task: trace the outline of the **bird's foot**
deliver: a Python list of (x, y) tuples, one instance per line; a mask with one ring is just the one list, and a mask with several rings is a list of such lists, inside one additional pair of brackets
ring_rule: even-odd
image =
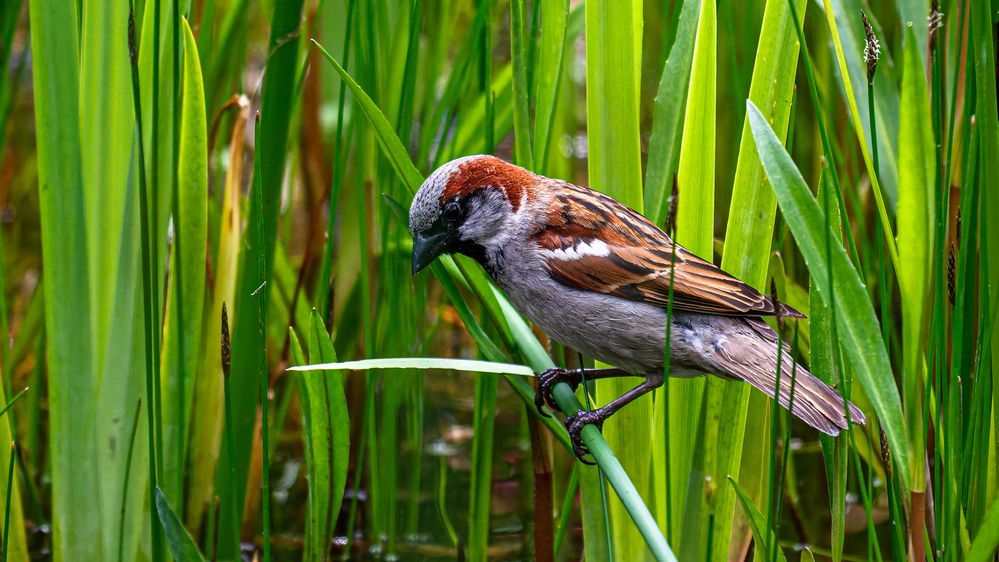
[(594, 411), (580, 410), (579, 412), (566, 418), (565, 422), (566, 428), (570, 437), (575, 456), (583, 463), (592, 465), (597, 464), (584, 458), (591, 453), (587, 446), (582, 441), (581, 436), (581, 432), (584, 427), (589, 424), (595, 425), (598, 430), (602, 429), (602, 425), (606, 416), (598, 410)]
[(579, 371), (560, 368), (552, 368), (541, 373), (538, 377), (538, 384), (535, 396), (535, 403), (540, 415), (550, 417), (543, 409), (545, 403), (554, 411), (562, 411), (552, 396), (552, 391), (557, 383), (564, 382), (570, 386), (574, 392), (581, 382), (581, 376)]

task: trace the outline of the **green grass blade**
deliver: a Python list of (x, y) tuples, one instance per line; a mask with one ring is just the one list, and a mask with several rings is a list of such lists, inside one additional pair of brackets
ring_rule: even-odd
[(513, 93), (515, 144), (515, 163), (530, 169), (534, 168), (530, 121), (527, 49), (527, 42), (525, 32), (524, 0), (512, 0), (510, 4), (510, 14), (511, 54), (514, 74), (513, 78)]
[(975, 537), (967, 554), (967, 562), (986, 562), (993, 559), (999, 546), (999, 499), (995, 499), (986, 513), (979, 531)]
[(906, 29), (899, 136), (899, 178), (898, 227), (899, 267), (897, 272), (902, 304), (903, 384), (903, 399), (910, 444), (912, 448), (912, 491), (923, 491), (925, 482), (924, 473), (923, 382), (926, 375), (925, 341), (930, 311), (927, 306), (933, 275), (935, 208), (936, 195), (933, 187), (935, 181), (936, 153), (924, 68), (914, 31), (910, 27)]
[(98, 470), (92, 453), (96, 448), (93, 423), (94, 409), (92, 401), (75, 402), (77, 397), (88, 395), (97, 384), (94, 367), (87, 257), (88, 249), (79, 129), (79, 45), (77, 3), (34, 0), (29, 3), (33, 66), (33, 79), (43, 262), (46, 270), (44, 288), (49, 396), (52, 494), (53, 556), (58, 559), (84, 559), (101, 552), (101, 522), (93, 513), (93, 506), (98, 505), (97, 488), (93, 476)]
[(770, 127), (762, 113), (751, 102), (747, 102), (751, 125), (760, 156), (783, 213), (823, 298), (828, 300), (834, 290), (838, 306), (834, 312), (840, 330), (841, 345), (857, 374), (886, 433), (901, 481), (907, 486), (910, 481), (910, 454), (905, 423), (900, 406), (900, 399), (892, 377), (892, 370), (878, 328), (872, 305), (857, 272), (852, 266), (841, 244), (832, 244), (831, 270), (838, 283), (829, 287), (827, 266), (823, 257), (824, 238), (822, 212), (793, 162)]
[[(771, 560), (777, 560), (781, 562), (787, 562), (782, 549), (778, 545), (772, 529), (767, 528), (767, 518), (760, 511), (747, 494), (738, 484), (733, 477), (729, 475), (728, 479), (748, 519), (754, 540), (754, 548), (756, 559)], [(773, 545), (777, 552), (768, 552), (768, 545)]]
[[(304, 426), (303, 435), (306, 463), (310, 484), (306, 536), (305, 560), (320, 562), (327, 559), (327, 551), (345, 491), (350, 442), (349, 419), (343, 385), (343, 374), (333, 369), (322, 372), (322, 376), (296, 376)], [(329, 337), (317, 312), (313, 310), (308, 336), (310, 358), (321, 361), (335, 361), (336, 357)], [(292, 330), (291, 335), (292, 359), (297, 362), (305, 361), (298, 338)]]
[[(195, 377), (192, 409), (195, 414), (192, 422), (189, 453), (187, 499), (185, 519), (189, 528), (197, 535), (200, 530), (205, 507), (211, 504), (215, 489), (215, 476), (218, 463), (223, 427), (223, 383), (221, 377), (208, 375), (220, 373), (222, 369), (220, 346), (206, 343), (201, 349), (198, 372), (206, 375)], [(241, 193), (245, 128), (249, 115), (249, 102), (244, 97), (235, 118), (229, 148), (231, 156), (222, 191), (221, 209), (218, 219), (211, 222), (212, 239), (217, 240), (213, 260), (216, 265), (210, 299), (202, 321), (204, 338), (213, 338), (221, 332), (222, 303), (234, 303), (238, 271), (238, 258), (242, 246)]]
[[(715, 172), (717, 14), (715, 0), (702, 0), (700, 8), (687, 93), (677, 176), (676, 240), (694, 253), (711, 261), (713, 254)], [(669, 402), (666, 406), (671, 428), (677, 428), (670, 438), (672, 481), (674, 515), (678, 515), (687, 503), (687, 479), (698, 445), (689, 432), (678, 437), (679, 429), (688, 427), (691, 419), (699, 419), (705, 403), (711, 403), (708, 394), (717, 394), (719, 398), (724, 391), (721, 380), (707, 381), (699, 378), (679, 381), (670, 381)], [(705, 429), (704, 472), (713, 476), (724, 473), (716, 471), (714, 464), (720, 457), (716, 448), (720, 419), (710, 415), (705, 419), (714, 420)], [(704, 535), (711, 532), (702, 520), (685, 516), (674, 525), (674, 536), (681, 536), (686, 541), (702, 544)], [(705, 496), (702, 492), (702, 480), (691, 485), (689, 493), (700, 502)], [(702, 509), (702, 517), (708, 518), (709, 509)]]
[(701, 0), (684, 0), (680, 14), (676, 37), (663, 70), (656, 95), (652, 127), (649, 144), (649, 156), (645, 178), (644, 201), (645, 215), (655, 224), (663, 224), (667, 217), (669, 197), (672, 193), (673, 178), (677, 171), (688, 89), (676, 85), (689, 84), (695, 35), (698, 26), (701, 4)]
[(164, 450), (170, 453), (163, 460), (164, 479), (161, 488), (172, 505), (183, 507), (183, 486), (190, 412), (201, 341), (201, 322), (205, 288), (205, 256), (207, 249), (207, 213), (208, 187), (207, 134), (204, 93), (201, 68), (193, 35), (187, 21), (183, 19), (184, 41), (185, 47), (178, 164), (178, 187), (175, 222), (177, 234), (173, 256), (173, 270), (178, 275), (171, 275), (167, 306), (162, 372), (164, 376), (163, 395)]
[(413, 164), (404, 146), (399, 140), (390, 123), (375, 103), (359, 84), (347, 73), (325, 48), (313, 39), (312, 44), (316, 46), (338, 73), (353, 93), (359, 105), (376, 133), (376, 137), (381, 145), (385, 155), (389, 160), (397, 174), (413, 194), (423, 182), (424, 178)]
[(157, 487), (155, 494), (156, 509), (165, 534), (168, 548), (175, 559), (186, 561), (205, 561), (204, 557), (199, 550), (193, 538), (184, 526), (171, 507), (163, 491)]
[(541, 0), (541, 17), (542, 23), (539, 55), (536, 62), (535, 78), (536, 88), (535, 121), (533, 143), (534, 152), (533, 161), (536, 170), (541, 173), (545, 173), (558, 100), (562, 74), (564, 67), (569, 4), (569, 0)]
[[(837, 562), (842, 559), (845, 534), (845, 500), (848, 471), (847, 439), (821, 436), (820, 440), (822, 448), (828, 490), (831, 520), (830, 527), (830, 536), (832, 559)], [(809, 325), (811, 333), (809, 366), (814, 374), (828, 384), (835, 384), (837, 375), (835, 354), (839, 353), (832, 329), (833, 313), (828, 304), (824, 302), (814, 276), (809, 277)], [(841, 239), (842, 233), (838, 206), (830, 205), (828, 222), (837, 239)], [(826, 191), (834, 189), (827, 171), (821, 174), (817, 198), (826, 198)]]

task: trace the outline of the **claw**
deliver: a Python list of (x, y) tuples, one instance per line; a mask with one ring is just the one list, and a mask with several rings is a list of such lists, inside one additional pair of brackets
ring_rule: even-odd
[(585, 459), (585, 456), (591, 454), (589, 450), (581, 440), (581, 431), (586, 425), (591, 424), (602, 430), (602, 425), (605, 418), (599, 411), (590, 411), (582, 410), (565, 419), (566, 428), (569, 434), (575, 455), (582, 463), (593, 465), (597, 463)]
[(580, 376), (578, 371), (559, 368), (552, 368), (541, 373), (538, 378), (538, 385), (535, 396), (535, 404), (538, 410), (539, 414), (545, 417), (551, 417), (542, 409), (546, 403), (553, 411), (561, 411), (553, 397), (552, 392), (555, 385), (560, 382), (564, 382), (570, 386), (574, 391), (580, 383)]

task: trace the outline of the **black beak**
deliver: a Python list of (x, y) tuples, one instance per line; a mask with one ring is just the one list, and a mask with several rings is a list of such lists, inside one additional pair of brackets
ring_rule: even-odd
[(447, 232), (442, 231), (432, 232), (426, 233), (418, 233), (414, 234), (412, 262), (412, 273), (414, 276), (447, 250)]

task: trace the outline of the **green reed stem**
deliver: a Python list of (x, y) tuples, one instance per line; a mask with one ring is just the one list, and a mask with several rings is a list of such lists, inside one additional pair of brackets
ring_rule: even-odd
[(561, 505), (554, 544), (554, 555), (555, 559), (559, 559), (559, 555), (568, 529), (569, 521), (575, 497), (579, 487), (579, 477), (580, 463), (573, 463), (562, 504)]
[(10, 449), (10, 453), (7, 476), (7, 485), (5, 502), (2, 553), (1, 561), (6, 562), (8, 559), (9, 533), (10, 515), (12, 492), (15, 485), (13, 478), (13, 472), (16, 455), (16, 443), (12, 440)]
[(120, 521), (117, 554), (117, 558), (119, 562), (123, 562), (125, 527), (125, 519), (127, 507), (128, 488), (130, 480), (135, 440), (138, 427), (141, 409), (141, 398), (137, 402), (131, 430), (122, 485), (123, 486), (120, 513)]
[[(261, 492), (262, 500), (263, 553), (264, 562), (270, 562), (271, 558), (270, 540), (271, 532), (269, 459), (270, 455), (269, 422), (269, 384), (266, 343), (267, 292), (258, 289), (258, 324), (260, 336), (259, 349), (259, 373), (261, 416), (262, 462), (261, 472), (262, 488)], [(264, 217), (264, 207), (260, 167), (262, 158), (255, 158), (255, 185), (253, 190), (258, 216)], [(266, 280), (265, 251), (257, 252), (258, 279), (259, 287), (263, 287)], [(261, 248), (265, 248), (264, 221), (257, 221), (257, 242)], [(255, 146), (260, 146), (259, 139), (260, 126), (255, 126)], [(230, 451), (229, 459), (231, 464), (233, 458)]]
[[(581, 432), (581, 439), (590, 452), (600, 469), (615, 491), (657, 560), (676, 561), (676, 558), (651, 513), (620, 463), (596, 427), (592, 424), (584, 426)], [(571, 416), (583, 408), (569, 385), (564, 383), (554, 385), (552, 394), (562, 411)]]
[(152, 557), (155, 562), (163, 559), (162, 533), (155, 504), (155, 491), (158, 485), (158, 456), (155, 408), (159, 377), (158, 366), (158, 343), (154, 307), (153, 270), (151, 254), (149, 204), (146, 178), (140, 91), (133, 1), (130, 7), (128, 30), (133, 102), (136, 124), (136, 132), (138, 155), (137, 172), (139, 183), (140, 209), (141, 260), (142, 264), (145, 353), (146, 365), (145, 382), (149, 460), (149, 508)]

